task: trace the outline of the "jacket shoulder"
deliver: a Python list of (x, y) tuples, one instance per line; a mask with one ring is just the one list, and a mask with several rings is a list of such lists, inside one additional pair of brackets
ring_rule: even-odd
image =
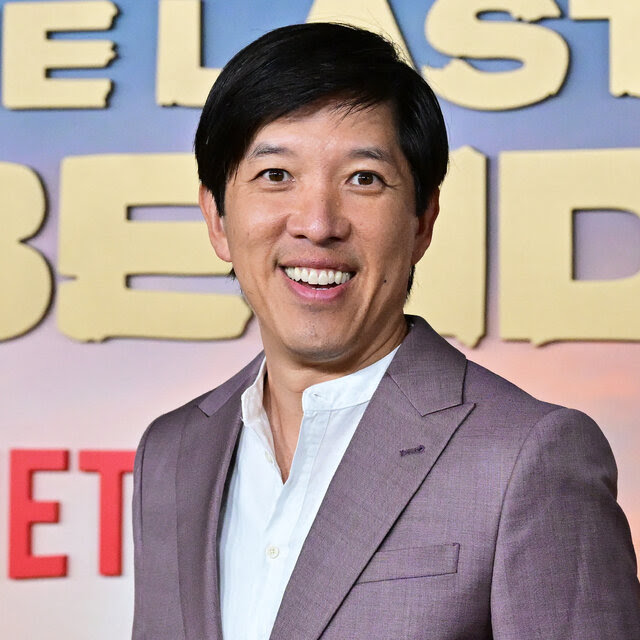
[(180, 406), (156, 418), (148, 427), (142, 437), (140, 444), (140, 449), (144, 447), (150, 440), (161, 446), (180, 438), (183, 424), (196, 412), (201, 415), (211, 416), (235, 394), (239, 389), (249, 384), (255, 376), (264, 356), (261, 352), (250, 363), (229, 379), (219, 386), (192, 399)]
[(474, 402), (481, 407), (497, 409), (508, 412), (517, 411), (520, 415), (532, 413), (539, 417), (561, 406), (539, 400), (512, 382), (476, 363), (468, 360), (464, 386), (464, 401)]
[(498, 437), (504, 444), (509, 442), (514, 454), (532, 437), (536, 440), (544, 435), (553, 439), (553, 433), (562, 434), (562, 437), (575, 438), (584, 444), (588, 442), (610, 457), (611, 451), (608, 443), (600, 428), (590, 417), (578, 410), (539, 400), (513, 383), (469, 360), (467, 367), (464, 388), (464, 398), (466, 402), (471, 402), (475, 405), (465, 426), (464, 433), (474, 435), (484, 434)]

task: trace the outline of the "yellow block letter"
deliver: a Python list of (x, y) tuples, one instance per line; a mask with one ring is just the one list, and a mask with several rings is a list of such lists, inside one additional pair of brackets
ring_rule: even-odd
[(406, 312), (425, 316), (440, 333), (456, 337), (467, 346), (474, 346), (485, 332), (486, 252), (486, 159), (482, 154), (469, 147), (464, 147), (451, 154), (450, 169), (442, 189), (440, 214), (436, 222), (433, 241), (422, 260), (417, 265), (414, 285)]
[[(203, 106), (210, 89), (222, 69), (201, 67), (201, 0), (160, 0), (159, 19), (156, 98), (158, 105)], [(307, 22), (330, 21), (345, 22), (381, 33), (394, 41), (407, 61), (411, 61), (406, 45), (389, 6), (387, 0), (315, 0), (308, 16)]]
[(640, 2), (629, 0), (572, 0), (570, 6), (570, 17), (575, 20), (603, 20), (608, 19), (610, 23), (610, 90), (612, 95), (619, 96), (626, 94), (640, 97), (640, 40), (637, 35), (640, 25)]
[(210, 89), (220, 73), (220, 69), (201, 68), (201, 0), (160, 0), (159, 17), (156, 96), (157, 104), (165, 106), (172, 105), (202, 107)]
[(640, 149), (544, 152), (510, 152), (501, 154), (500, 183), (500, 305), (501, 337), (513, 340), (529, 340), (537, 344), (558, 340), (640, 340), (640, 274), (612, 281), (573, 281), (573, 211), (589, 209), (620, 209), (640, 215), (640, 193), (637, 187), (637, 178), (640, 173)]
[[(532, 22), (540, 19), (561, 16), (560, 11), (553, 0), (437, 0), (428, 14), (425, 26), (426, 37), (432, 46), (446, 55), (456, 58), (442, 68), (423, 66), (423, 73), (438, 94), (451, 102), (468, 108), (482, 110), (506, 110), (537, 103), (558, 92), (567, 73), (569, 58), (569, 50), (563, 38), (553, 31), (543, 27), (513, 22), (481, 20), (477, 17), (484, 12), (497, 11), (508, 12), (515, 18)], [(495, 72), (479, 71), (462, 59), (464, 57), (487, 59), (513, 59), (521, 62), (522, 66), (515, 70)]]
[(45, 314), (51, 297), (52, 285), (49, 267), (43, 256), (36, 250), (19, 242), (33, 236), (42, 224), (45, 214), (45, 199), (43, 190), (37, 175), (30, 169), (22, 165), (0, 162), (0, 221), (2, 229), (0, 236), (0, 340), (16, 337), (26, 332), (37, 324)]
[(132, 222), (127, 220), (127, 208), (135, 206), (196, 205), (198, 184), (192, 154), (123, 154), (66, 158), (62, 167), (59, 267), (62, 274), (75, 277), (75, 281), (61, 283), (57, 307), (59, 328), (67, 335), (81, 341), (98, 341), (115, 336), (196, 339), (232, 338), (241, 334), (251, 314), (241, 296), (233, 294), (203, 294), (134, 290), (127, 287), (127, 276), (135, 274), (220, 275), (228, 272), (229, 266), (217, 258), (210, 247), (204, 222)]
[(9, 109), (81, 108), (105, 108), (107, 96), (111, 88), (111, 81), (107, 79), (73, 79), (47, 78), (47, 72), (51, 69), (76, 68), (104, 68), (115, 56), (112, 41), (51, 40), (47, 37), (49, 32), (100, 30), (108, 29), (118, 9), (112, 2), (104, 1), (76, 2), (11, 2), (4, 5), (3, 46), (3, 103)]

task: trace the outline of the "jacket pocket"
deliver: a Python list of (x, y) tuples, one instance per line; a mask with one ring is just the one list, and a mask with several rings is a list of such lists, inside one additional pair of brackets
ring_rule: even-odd
[(456, 573), (460, 546), (457, 542), (449, 544), (436, 544), (413, 548), (386, 550), (380, 551), (375, 554), (358, 578), (357, 583), (362, 583), (379, 581), (442, 575)]

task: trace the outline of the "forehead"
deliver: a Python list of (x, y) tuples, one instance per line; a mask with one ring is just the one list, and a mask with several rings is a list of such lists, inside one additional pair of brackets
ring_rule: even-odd
[(313, 147), (318, 151), (325, 149), (347, 149), (354, 145), (382, 149), (383, 155), (404, 156), (398, 143), (394, 114), (390, 105), (386, 103), (363, 107), (355, 106), (336, 101), (325, 102), (308, 106), (281, 117), (261, 127), (253, 137), (244, 154), (243, 161), (277, 153), (294, 153), (296, 148)]

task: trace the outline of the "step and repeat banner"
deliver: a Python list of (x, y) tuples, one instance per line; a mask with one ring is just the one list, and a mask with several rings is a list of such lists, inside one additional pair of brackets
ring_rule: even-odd
[(35, 1), (1, 1), (0, 169), (0, 636), (14, 639), (119, 640), (130, 634), (133, 594), (130, 504), (133, 453), (143, 430), (154, 417), (223, 382), (260, 350), (259, 332), (250, 310), (210, 247), (196, 204), (198, 182), (191, 150), (200, 107), (225, 62), (244, 45), (272, 28), (292, 23), (327, 19), (364, 26), (387, 34), (440, 96), (453, 150), (432, 247), (420, 264), (408, 311), (423, 315), (470, 357), (542, 398), (584, 410), (600, 422), (619, 464), (619, 496), (640, 549), (640, 40), (640, 2), (591, 0), (141, 0)]

